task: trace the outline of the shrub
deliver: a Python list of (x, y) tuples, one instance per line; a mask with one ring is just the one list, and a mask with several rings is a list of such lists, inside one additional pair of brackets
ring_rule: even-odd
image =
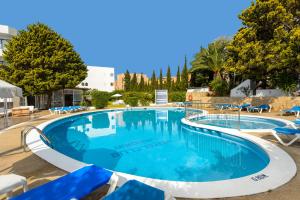
[(212, 81), (211, 81), (210, 85), (212, 89), (212, 90), (216, 96), (224, 96), (228, 94), (229, 92), (229, 90), (228, 83), (224, 80), (218, 77), (219, 78), (216, 78)]
[(143, 92), (127, 92), (123, 94), (123, 99), (125, 103), (130, 105), (131, 106), (138, 106), (140, 103), (143, 106), (148, 106), (153, 100), (153, 95), (151, 93)]
[(137, 92), (127, 92), (123, 94), (123, 99), (125, 103), (130, 105), (131, 106), (137, 106), (138, 104), (138, 98), (139, 96)]
[(186, 92), (170, 92), (168, 96), (170, 102), (184, 102), (186, 99)]
[(134, 107), (138, 106), (138, 99), (139, 101), (138, 97), (128, 97), (127, 101), (130, 106)]
[(139, 103), (143, 106), (149, 106), (152, 101), (153, 103), (153, 95), (149, 93), (140, 93), (139, 99)]
[(92, 99), (91, 104), (92, 102), (92, 107), (93, 105), (96, 109), (100, 109), (105, 107), (109, 104), (108, 103), (110, 97), (110, 93), (102, 91), (94, 90), (90, 92)]

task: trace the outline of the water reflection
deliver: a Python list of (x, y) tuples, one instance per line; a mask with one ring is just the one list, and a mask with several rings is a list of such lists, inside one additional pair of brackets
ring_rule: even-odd
[(51, 140), (55, 145), (55, 149), (75, 159), (89, 163), (93, 163), (99, 166), (118, 171), (146, 177), (171, 180), (194, 181), (202, 181), (221, 180), (238, 177), (250, 174), (264, 167), (268, 163), (268, 159), (265, 159), (263, 152), (248, 142), (219, 132), (202, 129), (190, 128), (181, 124), (181, 119), (185, 116), (182, 110), (159, 109), (161, 110), (148, 109), (142, 110), (102, 112), (86, 115), (69, 120), (52, 127), (46, 132), (51, 136)]

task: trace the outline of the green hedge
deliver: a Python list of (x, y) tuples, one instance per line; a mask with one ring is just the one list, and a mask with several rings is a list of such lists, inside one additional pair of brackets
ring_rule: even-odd
[(222, 79), (218, 77), (216, 78), (212, 81), (211, 81), (210, 85), (215, 96), (227, 96), (230, 92), (228, 83), (224, 80), (222, 80)]
[(186, 99), (186, 92), (172, 92), (168, 93), (169, 102), (184, 102)]
[(152, 94), (151, 93), (143, 92), (127, 92), (123, 93), (123, 99), (125, 103), (130, 105), (131, 106), (137, 106), (139, 105), (146, 106), (150, 105), (151, 102), (153, 102), (154, 98)]
[(101, 91), (93, 90), (90, 94), (92, 98), (91, 102), (93, 107), (94, 106), (96, 109), (100, 109), (106, 107), (108, 104), (109, 99), (111, 95), (109, 94), (111, 93)]

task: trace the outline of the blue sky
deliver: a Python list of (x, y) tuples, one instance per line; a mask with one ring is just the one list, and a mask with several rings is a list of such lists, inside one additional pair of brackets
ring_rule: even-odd
[(1, 1), (0, 23), (20, 29), (24, 29), (29, 23), (41, 22), (47, 24), (73, 44), (87, 65), (106, 66), (114, 66), (118, 74), (128, 69), (132, 72), (151, 74), (154, 68), (158, 74), (159, 68), (163, 68), (165, 74), (167, 66), (171, 65), (172, 73), (176, 72), (177, 66), (183, 64), (185, 54), (190, 62), (201, 46), (205, 46), (210, 42), (220, 36), (232, 36), (241, 27), (241, 23), (237, 16), (244, 9), (250, 5), (251, 0), (138, 0), (89, 0), (85, 1), (67, 0), (50, 0), (46, 1), (34, 0), (19, 1), (15, 0)]

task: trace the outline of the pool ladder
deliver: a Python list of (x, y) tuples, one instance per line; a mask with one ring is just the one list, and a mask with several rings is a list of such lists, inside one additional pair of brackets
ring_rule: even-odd
[(21, 132), (21, 147), (22, 147), (24, 151), (26, 151), (26, 147), (28, 146), (26, 143), (26, 138), (30, 131), (32, 130), (36, 130), (42, 139), (51, 147), (52, 147), (51, 142), (43, 132), (42, 130), (34, 126), (29, 125), (25, 127)]

